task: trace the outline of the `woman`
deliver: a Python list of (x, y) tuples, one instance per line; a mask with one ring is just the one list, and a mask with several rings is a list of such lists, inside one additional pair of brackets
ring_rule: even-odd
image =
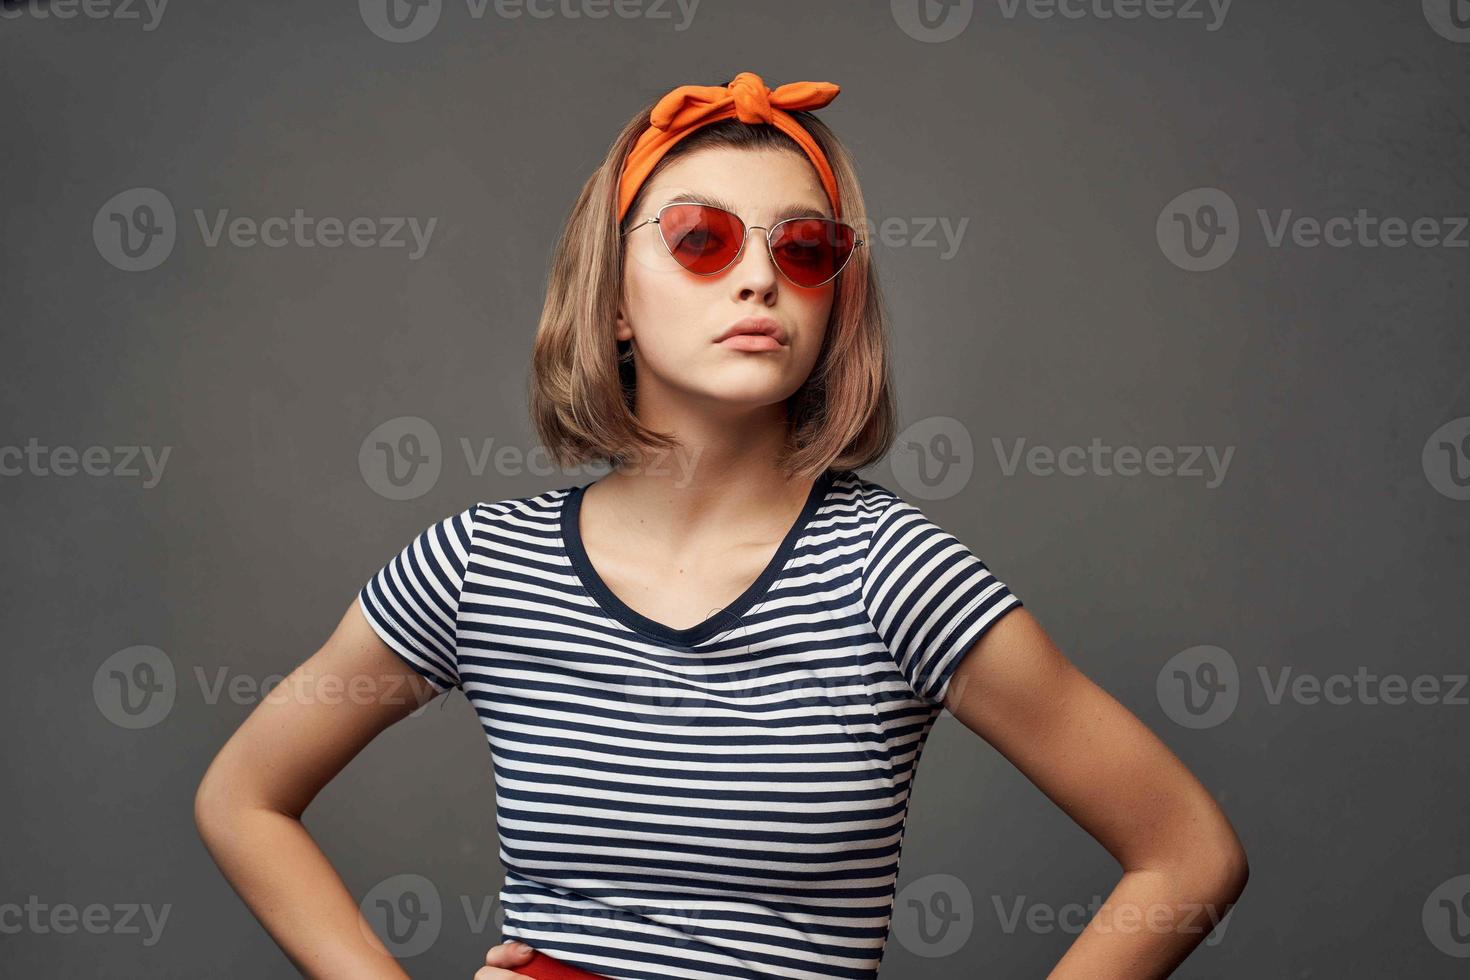
[[(202, 837), (231, 883), (298, 968), (308, 976), (404, 977), (363, 920), (354, 901), (298, 820), (315, 793), (376, 734), (418, 706), (386, 695), (406, 677), (421, 702), (458, 686), (476, 707), (492, 751), (502, 863), (505, 943), (492, 948), (474, 978), (875, 977), (887, 941), (905, 822), (922, 746), (943, 708), (992, 745), (1115, 855), (1125, 870), (1103, 909), (1053, 970), (1052, 978), (1165, 977), (1202, 938), (1200, 905), (1217, 921), (1241, 893), (1248, 872), (1240, 842), (1210, 795), (1144, 725), (1062, 656), (1017, 597), (968, 548), (904, 499), (853, 471), (883, 457), (895, 436), (877, 272), (859, 234), (867, 219), (851, 159), (813, 112), (838, 94), (827, 82), (767, 86), (747, 71), (724, 86), (680, 86), (629, 122), (581, 194), (557, 249), (532, 363), (531, 411), (544, 442), (563, 464), (603, 458), (615, 466), (604, 478), (527, 497), (476, 503), (429, 526), (365, 584), (326, 644), (297, 671), (381, 684), (382, 698), (261, 704), (224, 747), (201, 783), (195, 808)], [(1127, 910), (1154, 911), (1150, 928), (1119, 928)]]

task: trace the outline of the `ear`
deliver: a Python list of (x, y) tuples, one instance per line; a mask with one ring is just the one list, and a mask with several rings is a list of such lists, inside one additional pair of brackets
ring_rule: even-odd
[(623, 311), (620, 307), (617, 313), (615, 329), (615, 339), (619, 341), (630, 340), (633, 338), (633, 331)]

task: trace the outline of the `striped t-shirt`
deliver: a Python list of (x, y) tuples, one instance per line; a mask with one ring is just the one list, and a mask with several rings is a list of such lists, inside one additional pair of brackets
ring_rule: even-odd
[(363, 585), (359, 605), (383, 639), (440, 693), (457, 686), (474, 706), (490, 745), (504, 880), (502, 941), (517, 939), (576, 966), (620, 980), (875, 978), (888, 937), (907, 811), (917, 765), (954, 670), (974, 642), (1020, 601), (965, 545), (893, 492), (848, 470), (830, 470), (816, 481), (800, 515), (757, 580), (727, 607), (695, 626), (676, 630), (631, 610), (600, 580), (581, 543), (578, 516), (584, 485), (473, 505), (428, 527)]

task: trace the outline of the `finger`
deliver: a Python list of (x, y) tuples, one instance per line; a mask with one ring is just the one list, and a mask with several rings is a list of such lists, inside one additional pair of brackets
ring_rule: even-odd
[(489, 966), (505, 968), (522, 965), (534, 954), (534, 949), (517, 941), (513, 941), (492, 946), (486, 953), (485, 962)]
[(535, 980), (523, 974), (494, 967), (486, 966), (477, 971), (473, 976), (472, 980)]

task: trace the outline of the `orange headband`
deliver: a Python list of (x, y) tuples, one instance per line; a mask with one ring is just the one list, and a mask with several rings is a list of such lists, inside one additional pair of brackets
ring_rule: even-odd
[(841, 90), (835, 83), (806, 81), (783, 84), (772, 91), (755, 72), (741, 72), (725, 86), (681, 85), (660, 98), (651, 113), (650, 126), (637, 139), (624, 164), (619, 186), (618, 221), (623, 219), (636, 194), (656, 164), (675, 143), (704, 125), (734, 117), (748, 124), (770, 123), (795, 140), (815, 166), (834, 210), (834, 217), (841, 219), (837, 182), (827, 159), (812, 137), (786, 110), (810, 110), (828, 105)]

